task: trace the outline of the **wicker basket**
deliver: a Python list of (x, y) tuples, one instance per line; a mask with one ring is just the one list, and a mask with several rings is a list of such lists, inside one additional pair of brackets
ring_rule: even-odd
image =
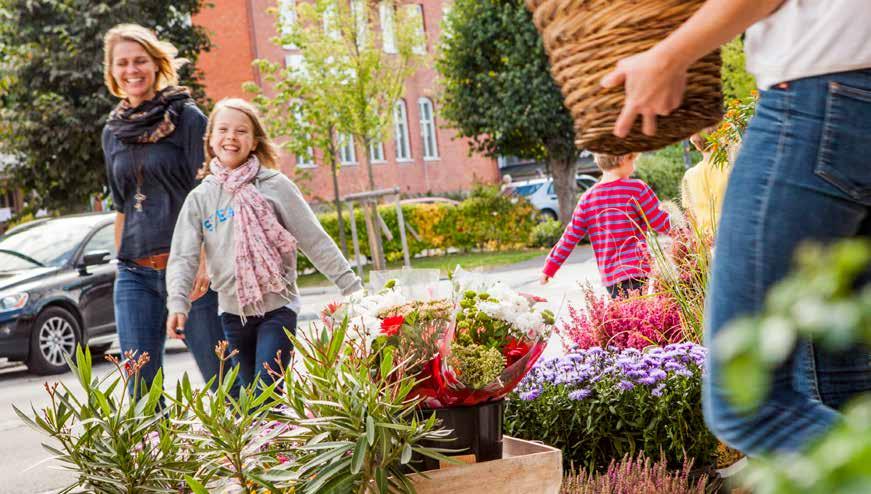
[(565, 103), (574, 118), (577, 146), (591, 151), (612, 154), (654, 150), (683, 139), (719, 121), (722, 116), (722, 104), (719, 51), (708, 55), (690, 67), (684, 100), (679, 108), (667, 117), (657, 117), (657, 134), (653, 137), (642, 134), (640, 116), (625, 140), (614, 136), (612, 132), (623, 105), (625, 94), (622, 86), (605, 90), (600, 85), (601, 79), (613, 70), (619, 60), (649, 49), (673, 31), (686, 20), (703, 4), (705, 0), (526, 0), (527, 6), (533, 13), (535, 25), (542, 35), (544, 46), (550, 60), (552, 73), (564, 96)]

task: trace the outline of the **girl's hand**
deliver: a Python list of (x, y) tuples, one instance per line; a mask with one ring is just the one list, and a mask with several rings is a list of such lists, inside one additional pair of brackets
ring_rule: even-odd
[(210, 284), (210, 280), (206, 268), (205, 260), (204, 256), (201, 256), (201, 260), (193, 285), (193, 287), (189, 295), (190, 301), (195, 301), (200, 298), (209, 290)]
[(604, 77), (601, 82), (602, 87), (610, 88), (624, 83), (626, 96), (622, 111), (615, 125), (613, 133), (622, 138), (628, 135), (638, 116), (642, 116), (642, 132), (647, 135), (656, 135), (656, 116), (669, 114), (681, 105), (685, 92), (688, 66), (676, 61), (665, 52), (655, 47), (647, 51), (622, 60), (617, 65), (614, 71)]
[(545, 285), (553, 278), (549, 276), (543, 273), (542, 273), (539, 281), (541, 285)]
[(173, 313), (168, 316), (166, 326), (167, 337), (171, 339), (185, 339), (184, 332), (184, 328), (186, 323), (187, 317), (184, 313)]

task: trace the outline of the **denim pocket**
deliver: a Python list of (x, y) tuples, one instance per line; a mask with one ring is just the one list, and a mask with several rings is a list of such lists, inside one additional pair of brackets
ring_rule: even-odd
[(816, 174), (855, 200), (867, 204), (871, 204), (871, 91), (848, 86), (830, 81), (826, 105), (826, 110), (818, 159), (815, 170)]

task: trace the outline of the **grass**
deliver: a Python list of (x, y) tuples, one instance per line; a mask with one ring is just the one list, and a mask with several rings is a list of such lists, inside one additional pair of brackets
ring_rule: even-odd
[[(523, 249), (493, 252), (478, 252), (462, 254), (452, 254), (411, 259), (412, 268), (421, 269), (439, 269), (442, 276), (446, 276), (449, 270), (454, 269), (459, 263), (464, 269), (493, 268), (523, 262), (546, 254), (547, 250), (535, 249)], [(297, 278), (297, 283), (300, 288), (306, 288), (331, 285), (329, 280), (320, 273), (316, 272), (311, 274), (301, 275)], [(403, 266), (402, 260), (388, 263), (388, 269), (397, 269)], [(368, 282), (371, 265), (365, 265), (364, 270), (364, 284)]]

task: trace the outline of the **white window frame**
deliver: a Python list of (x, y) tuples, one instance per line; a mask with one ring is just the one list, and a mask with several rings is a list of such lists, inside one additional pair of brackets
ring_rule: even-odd
[(369, 146), (369, 155), (370, 163), (386, 163), (384, 148), (383, 142), (371, 142)]
[[(409, 162), (413, 161), (413, 157), (412, 152), (409, 134), (407, 105), (403, 99), (398, 99), (394, 107), (394, 116), (395, 152), (395, 157), (397, 162)], [(405, 143), (402, 155), (400, 153), (400, 139)]]
[(412, 47), (412, 53), (419, 55), (425, 55), (427, 52), (427, 47), (428, 43), (426, 33), (424, 18), (423, 4), (410, 4), (402, 7), (408, 9), (409, 16), (416, 25), (415, 26), (421, 43)]
[(312, 147), (308, 147), (305, 154), (298, 154), (295, 156), (296, 162), (296, 166), (299, 168), (317, 168), (317, 164), (314, 160), (314, 151)]
[(420, 115), (420, 126), (423, 155), (424, 160), (431, 161), (439, 159), (439, 155), (437, 133), (437, 129), (435, 123), (435, 113), (433, 101), (426, 97), (422, 97), (418, 99), (418, 107)]
[(385, 53), (392, 54), (398, 53), (396, 45), (395, 14), (391, 4), (387, 2), (380, 2), (379, 7), (380, 24), (382, 43), (382, 48)]
[(335, 4), (326, 7), (326, 8), (323, 14), (323, 27), (324, 31), (327, 35), (335, 40), (339, 40), (341, 37), (341, 33), (338, 24), (338, 15), (336, 11)]
[(356, 24), (357, 45), (360, 50), (364, 49), (368, 40), (368, 11), (365, 0), (352, 0), (351, 5), (351, 11), (354, 17)]
[[(290, 34), (297, 20), (296, 4), (296, 0), (278, 0), (278, 6), (280, 30), (280, 34), (283, 36)], [(289, 50), (298, 48), (292, 43), (287, 45), (283, 45), (283, 48)]]
[(349, 166), (356, 165), (357, 163), (356, 151), (353, 138), (350, 134), (339, 133), (337, 136), (337, 146), (340, 164), (343, 166)]

